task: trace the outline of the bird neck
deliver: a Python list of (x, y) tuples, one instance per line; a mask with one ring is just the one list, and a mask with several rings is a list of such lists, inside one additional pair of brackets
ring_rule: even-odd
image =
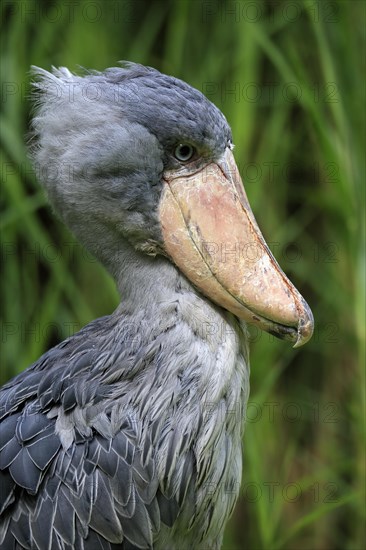
[(182, 370), (191, 369), (199, 391), (206, 393), (209, 388), (210, 398), (217, 403), (230, 386), (236, 385), (239, 393), (243, 380), (247, 380), (248, 358), (248, 341), (245, 327), (230, 313), (215, 305), (201, 294), (168, 259), (162, 256), (150, 257), (127, 245), (119, 250), (118, 270), (114, 265), (114, 274), (121, 297), (121, 302), (114, 315), (124, 323), (130, 323), (129, 329), (133, 338), (137, 353), (148, 353), (152, 349), (156, 349), (158, 343), (163, 349), (162, 354), (163, 360), (169, 362), (169, 376), (179, 376)]
[(169, 372), (171, 376), (180, 376), (179, 371), (187, 364), (189, 369), (197, 369), (196, 387), (200, 386), (202, 392), (209, 390), (212, 398), (219, 399), (224, 389), (232, 385), (242, 386), (243, 380), (247, 380), (247, 372), (249, 367), (248, 350), (248, 339), (245, 326), (235, 316), (214, 304), (197, 290), (170, 260), (161, 255), (151, 256), (137, 250), (125, 239), (117, 236), (114, 231), (108, 231), (108, 226), (94, 226), (93, 232), (81, 232), (78, 226), (77, 236), (104, 265), (114, 278), (122, 300), (113, 315), (118, 333), (129, 340), (130, 352), (136, 355), (146, 354), (158, 345), (162, 347), (169, 363)]
[(202, 323), (210, 321), (218, 325), (224, 323), (238, 325), (236, 318), (229, 313), (213, 303), (199, 292), (171, 261), (162, 255), (150, 256), (136, 250), (125, 241), (119, 248), (111, 270), (121, 297), (121, 308), (125, 314), (135, 314), (139, 311), (144, 311), (150, 322), (158, 322), (167, 315), (167, 308), (180, 310), (186, 322), (196, 330), (197, 319)]

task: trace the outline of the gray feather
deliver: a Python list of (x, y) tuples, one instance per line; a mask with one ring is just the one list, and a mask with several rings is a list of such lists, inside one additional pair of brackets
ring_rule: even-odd
[[(220, 547), (224, 525), (236, 501), (241, 472), (241, 437), (249, 380), (246, 329), (231, 315), (211, 303), (196, 290), (164, 254), (159, 215), (163, 170), (178, 168), (172, 152), (176, 144), (187, 139), (196, 146), (203, 164), (219, 157), (232, 139), (225, 117), (202, 94), (181, 81), (145, 67), (132, 65), (79, 77), (62, 68), (51, 73), (38, 69), (33, 155), (51, 203), (68, 226), (113, 275), (123, 298), (114, 314), (98, 319), (42, 356), (39, 360), (3, 387), (0, 394), (0, 477), (2, 481), (0, 535), (5, 549), (62, 550), (204, 549)], [(99, 92), (98, 100), (90, 100), (87, 91), (92, 87)], [(219, 328), (215, 333), (205, 334), (205, 324)]]

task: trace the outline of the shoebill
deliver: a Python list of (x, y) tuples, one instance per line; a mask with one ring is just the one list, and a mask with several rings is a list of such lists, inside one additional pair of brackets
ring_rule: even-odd
[(234, 159), (231, 129), (222, 113), (198, 91), (182, 81), (141, 65), (132, 64), (77, 76), (63, 67), (50, 73), (37, 68), (33, 158), (52, 206), (78, 239), (113, 275), (122, 300), (114, 313), (94, 321), (52, 349), (3, 387), (1, 396), (0, 460), (1, 478), (1, 520), (0, 541), (4, 549), (67, 550), (126, 549), (220, 549), (226, 523), (238, 497), (242, 470), (241, 442), (249, 384), (248, 336), (245, 324), (251, 323), (299, 347), (311, 337), (314, 322), (308, 305), (281, 270), (267, 246), (255, 221)]

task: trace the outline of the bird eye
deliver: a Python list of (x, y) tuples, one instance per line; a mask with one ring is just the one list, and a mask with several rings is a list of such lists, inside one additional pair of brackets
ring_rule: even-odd
[(190, 160), (192, 158), (195, 151), (194, 147), (189, 144), (185, 143), (181, 143), (175, 148), (174, 155), (176, 159), (182, 162), (186, 162)]

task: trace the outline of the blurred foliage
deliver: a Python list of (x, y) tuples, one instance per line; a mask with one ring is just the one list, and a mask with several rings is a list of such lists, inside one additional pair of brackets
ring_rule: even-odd
[(94, 318), (112, 311), (118, 300), (112, 280), (51, 213), (26, 157), (26, 135), (30, 117), (29, 90), (29, 66), (64, 65), (77, 72), (79, 66), (101, 70), (125, 59), (147, 64), (181, 78), (203, 91), (224, 112), (233, 129), (236, 157), (254, 212), (277, 259), (312, 307), (316, 322), (315, 336), (305, 348), (295, 350), (263, 333), (252, 332), (252, 388), (244, 442), (245, 458), (241, 496), (226, 533), (224, 549), (331, 549), (354, 550), (365, 547), (364, 508), (365, 441), (364, 436), (365, 279), (364, 262), (365, 146), (363, 139), (365, 129), (364, 2), (307, 1), (263, 2), (201, 0), (168, 2), (124, 1), (33, 2), (29, 1), (2, 2), (1, 63), (2, 80), (1, 149), (3, 214), (1, 218), (3, 283), (2, 382), (29, 365), (50, 347)]

